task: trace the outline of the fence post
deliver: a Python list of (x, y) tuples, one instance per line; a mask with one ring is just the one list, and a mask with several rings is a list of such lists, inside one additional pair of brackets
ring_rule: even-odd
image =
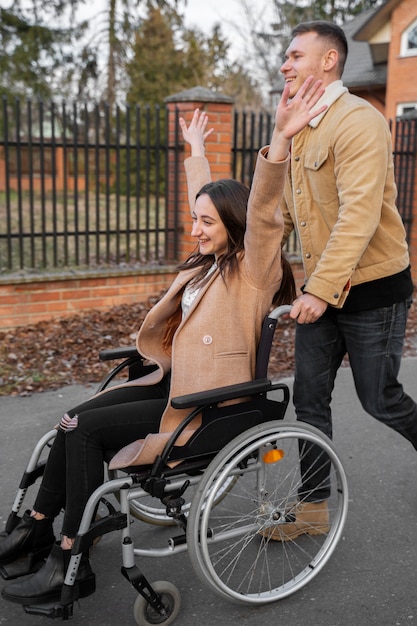
[(415, 290), (417, 290), (417, 118), (413, 118), (410, 123), (413, 127), (410, 131), (410, 135), (413, 139), (410, 149), (414, 155), (412, 167), (413, 167), (413, 171), (411, 175), (411, 180), (409, 184), (412, 184), (411, 193), (412, 202), (411, 221), (409, 239), (409, 246), (412, 274)]
[[(416, 150), (417, 146), (417, 133), (416, 138), (414, 151), (413, 168), (414, 170), (411, 178), (413, 183), (411, 191), (412, 202), (412, 206), (409, 237), (409, 248), (412, 276), (415, 289), (417, 291), (417, 154)], [(417, 132), (417, 119), (416, 122), (416, 134)]]
[(190, 236), (191, 222), (188, 201), (186, 181), (183, 163), (185, 158), (190, 155), (188, 143), (185, 147), (177, 125), (179, 115), (189, 123), (196, 108), (206, 111), (209, 117), (209, 127), (213, 127), (214, 131), (207, 141), (206, 146), (206, 155), (209, 161), (213, 180), (231, 177), (232, 167), (233, 111), (233, 99), (220, 93), (215, 93), (204, 87), (196, 87), (168, 97), (165, 101), (168, 109), (168, 198), (168, 219), (171, 227), (174, 223), (176, 210), (177, 214), (176, 224), (178, 248), (174, 250), (175, 236), (170, 236), (168, 246), (168, 258), (175, 258), (180, 261), (184, 260), (192, 251), (196, 244), (194, 239)]

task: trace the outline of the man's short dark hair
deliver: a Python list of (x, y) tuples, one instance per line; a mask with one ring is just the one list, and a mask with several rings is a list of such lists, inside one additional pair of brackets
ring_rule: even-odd
[(346, 36), (342, 28), (332, 22), (321, 20), (299, 23), (292, 31), (292, 36), (294, 37), (305, 33), (314, 32), (320, 37), (328, 41), (339, 53), (339, 64), (340, 74), (342, 74), (348, 53), (348, 45)]

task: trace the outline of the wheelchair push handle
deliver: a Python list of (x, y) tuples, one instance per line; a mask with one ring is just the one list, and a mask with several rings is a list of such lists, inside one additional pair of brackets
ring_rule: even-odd
[(269, 317), (277, 320), (281, 317), (290, 313), (292, 308), (292, 305), (281, 305), (277, 307), (267, 316)]

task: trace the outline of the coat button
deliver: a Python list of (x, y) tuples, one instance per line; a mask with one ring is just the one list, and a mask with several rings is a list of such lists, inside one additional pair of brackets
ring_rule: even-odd
[(305, 255), (307, 259), (310, 259), (311, 258), (311, 254), (310, 253), (306, 253), (306, 255)]
[(338, 299), (339, 298), (339, 294), (337, 293), (336, 292), (333, 296), (334, 299)]
[(205, 345), (209, 345), (211, 344), (213, 340), (211, 336), (209, 335), (205, 335), (203, 338), (203, 342)]

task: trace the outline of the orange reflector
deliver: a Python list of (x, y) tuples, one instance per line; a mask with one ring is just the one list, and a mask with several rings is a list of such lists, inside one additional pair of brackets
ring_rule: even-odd
[(284, 456), (284, 451), (282, 450), (276, 449), (272, 449), (270, 450), (264, 454), (263, 459), (264, 462), (269, 464), (277, 462), (281, 460)]

